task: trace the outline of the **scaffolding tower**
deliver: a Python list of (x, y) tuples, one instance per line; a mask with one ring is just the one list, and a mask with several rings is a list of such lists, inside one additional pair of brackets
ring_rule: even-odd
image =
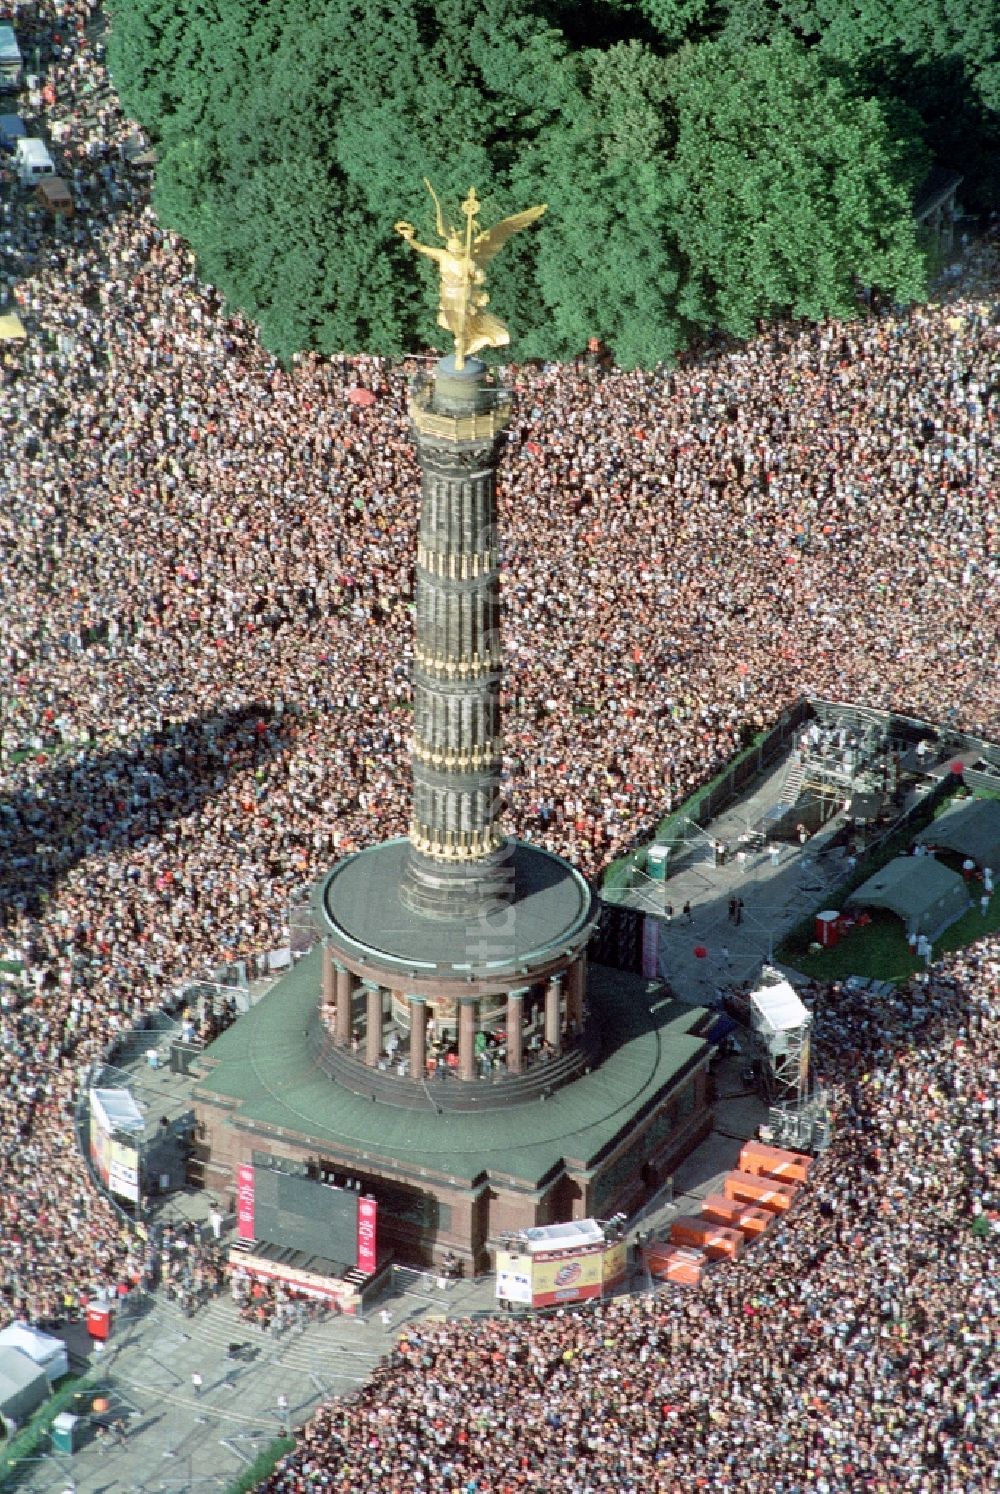
[(774, 1103), (800, 1106), (809, 1095), (810, 1044), (812, 1017), (788, 981), (766, 966), (761, 987), (750, 996), (750, 1024), (764, 1055), (768, 1076), (767, 1092)]

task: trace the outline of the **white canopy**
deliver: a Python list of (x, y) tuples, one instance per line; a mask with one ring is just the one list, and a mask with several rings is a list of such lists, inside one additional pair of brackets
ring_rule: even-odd
[(69, 1371), (69, 1362), (66, 1346), (61, 1339), (44, 1333), (34, 1327), (22, 1324), (12, 1324), (0, 1332), (0, 1350), (10, 1348), (18, 1350), (27, 1356), (44, 1370), (50, 1382), (56, 1381)]
[(140, 1132), (146, 1127), (144, 1117), (130, 1091), (126, 1089), (95, 1089), (90, 1090), (92, 1110), (102, 1129), (110, 1134), (115, 1131)]
[(47, 1399), (51, 1391), (45, 1371), (26, 1355), (16, 1348), (0, 1349), (0, 1414), (8, 1424), (12, 1421), (20, 1425)]
[(751, 995), (750, 1001), (754, 1029), (761, 1032), (774, 1033), (794, 1030), (809, 1024), (809, 1013), (791, 985), (786, 979), (775, 984), (766, 986)]
[(604, 1231), (594, 1219), (588, 1219), (545, 1226), (532, 1227), (522, 1232), (529, 1254), (603, 1243), (605, 1239)]

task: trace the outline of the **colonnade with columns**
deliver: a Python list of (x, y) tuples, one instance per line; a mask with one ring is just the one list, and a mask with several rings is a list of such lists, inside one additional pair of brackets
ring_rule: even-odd
[[(338, 959), (332, 943), (324, 941), (322, 963), (322, 1003), (324, 1019), (336, 1047), (354, 1050), (369, 1067), (378, 1067), (383, 1059), (383, 1043), (387, 996), (397, 1011), (402, 1006), (409, 1019), (409, 1078), (422, 1079), (428, 1074), (428, 1025), (440, 1005), (446, 1005), (455, 1015), (448, 1022), (457, 1029), (458, 1060), (456, 1077), (467, 1082), (478, 1080), (476, 1034), (504, 1025), (506, 1036), (506, 1069), (509, 1075), (519, 1075), (527, 1066), (525, 1006), (533, 985), (518, 985), (488, 996), (455, 994), (453, 987), (437, 996), (406, 993), (371, 978), (360, 978)], [(543, 1050), (549, 1058), (558, 1057), (584, 1030), (587, 953), (583, 952), (563, 968), (549, 973), (544, 979)], [(489, 1009), (488, 1021), (483, 1020), (485, 1007)]]

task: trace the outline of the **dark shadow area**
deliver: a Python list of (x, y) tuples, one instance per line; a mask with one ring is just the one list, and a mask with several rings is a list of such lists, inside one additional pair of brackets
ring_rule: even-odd
[(860, 81), (863, 88), (899, 110), (901, 121), (916, 116), (924, 142), (937, 163), (964, 174), (959, 200), (969, 213), (990, 212), (995, 206), (1000, 183), (1000, 124), (996, 114), (982, 102), (974, 79), (960, 56), (950, 56), (927, 60), (917, 59), (894, 46), (872, 52), (866, 60), (839, 69), (834, 63), (831, 68), (847, 80)]
[[(253, 703), (238, 710), (207, 714), (145, 734), (134, 746), (118, 748), (79, 747), (29, 756), (11, 771), (22, 780), (21, 786), (0, 796), (0, 930), (11, 926), (19, 913), (37, 916), (59, 882), (88, 855), (124, 853), (170, 837), (173, 823), (199, 809), (237, 773), (263, 765), (289, 746), (269, 704)], [(235, 825), (229, 833), (238, 841), (240, 833)]]
[(655, 48), (663, 39), (638, 6), (616, 3), (612, 0), (582, 0), (581, 4), (572, 0), (545, 0), (537, 8), (539, 13), (562, 32), (573, 51), (588, 48), (604, 51), (617, 44), (637, 40)]

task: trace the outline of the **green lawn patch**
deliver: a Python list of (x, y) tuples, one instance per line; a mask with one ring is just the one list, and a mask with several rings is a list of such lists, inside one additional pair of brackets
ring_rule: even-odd
[[(840, 980), (852, 975), (876, 979), (901, 981), (924, 969), (923, 961), (914, 958), (908, 945), (902, 921), (887, 910), (871, 909), (871, 923), (865, 926), (857, 926), (833, 948), (811, 955), (801, 935), (788, 938), (777, 950), (777, 958), (805, 975), (824, 980)], [(933, 945), (935, 957), (942, 952), (964, 948), (987, 934), (1000, 930), (1000, 894), (995, 894), (986, 917), (981, 914), (977, 896), (970, 911), (947, 929)]]

